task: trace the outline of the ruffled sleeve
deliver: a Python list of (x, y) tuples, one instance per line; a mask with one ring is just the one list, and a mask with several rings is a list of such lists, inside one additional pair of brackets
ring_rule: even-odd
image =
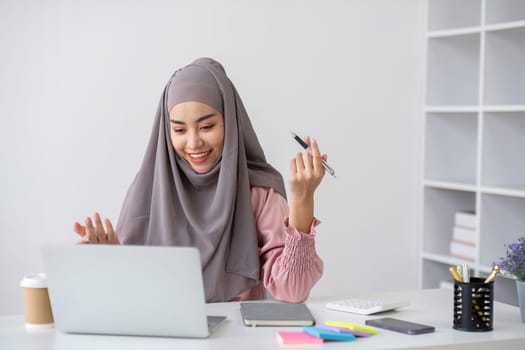
[(315, 244), (316, 226), (321, 222), (314, 218), (309, 233), (300, 232), (293, 227), (288, 226), (288, 208), (285, 198), (271, 188), (256, 187), (252, 189), (252, 203), (256, 220), (261, 270), (261, 278), (264, 288), (276, 299), (281, 301), (298, 303), (307, 299), (313, 287), (321, 277), (323, 272), (323, 263), (316, 251)]

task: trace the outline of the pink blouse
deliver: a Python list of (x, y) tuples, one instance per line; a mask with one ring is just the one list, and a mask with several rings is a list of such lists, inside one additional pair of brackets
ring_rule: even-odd
[(316, 233), (315, 227), (321, 222), (314, 218), (309, 233), (299, 232), (296, 228), (288, 226), (288, 207), (285, 198), (273, 189), (264, 187), (253, 187), (251, 191), (251, 197), (257, 229), (261, 270), (260, 275), (261, 283), (257, 286), (242, 293), (233, 301), (265, 299), (266, 295), (265, 290), (269, 292), (275, 300), (295, 303), (302, 302), (307, 299), (312, 288), (321, 277), (323, 272), (323, 262), (316, 253), (314, 237)]

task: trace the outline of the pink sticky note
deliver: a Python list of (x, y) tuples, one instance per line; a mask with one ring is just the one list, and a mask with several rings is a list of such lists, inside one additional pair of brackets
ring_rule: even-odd
[(314, 345), (323, 344), (323, 339), (316, 337), (305, 332), (299, 331), (278, 331), (276, 335), (277, 340), (280, 345), (296, 345), (300, 344), (305, 345)]

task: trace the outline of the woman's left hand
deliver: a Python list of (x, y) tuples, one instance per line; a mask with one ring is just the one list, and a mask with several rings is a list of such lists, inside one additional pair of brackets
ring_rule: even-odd
[(321, 156), (317, 142), (313, 139), (306, 137), (305, 141), (310, 147), (311, 153), (306, 150), (302, 153), (297, 154), (290, 164), (289, 179), (290, 193), (291, 191), (290, 201), (289, 226), (295, 227), (298, 231), (309, 234), (314, 215), (314, 194), (316, 189), (324, 176), (325, 170), (321, 161), (327, 159), (326, 155)]
[(304, 141), (309, 145), (311, 152), (305, 151), (296, 155), (296, 157), (290, 163), (289, 182), (291, 193), (299, 199), (307, 199), (313, 196), (315, 191), (325, 174), (325, 169), (322, 164), (322, 160), (326, 161), (327, 157), (326, 155), (321, 156), (317, 142), (313, 139), (307, 136)]

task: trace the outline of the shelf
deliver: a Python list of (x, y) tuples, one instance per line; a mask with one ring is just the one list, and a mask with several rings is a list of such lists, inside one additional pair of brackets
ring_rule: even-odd
[(475, 267), (473, 263), (459, 258), (444, 254), (424, 253), (422, 255), (423, 259), (446, 265), (447, 265), (447, 269), (449, 266), (453, 266), (464, 263), (468, 263), (471, 267)]
[(521, 185), (523, 186), (518, 186), (515, 188), (493, 187), (482, 187), (481, 190), (482, 193), (499, 195), (506, 196), (520, 197), (525, 198), (525, 185)]
[(519, 28), (510, 30), (490, 32), (486, 32), (485, 57), (485, 74), (484, 97), (483, 103), (487, 105), (525, 105), (525, 71), (523, 64), (525, 61), (525, 28)]
[(501, 257), (505, 255), (505, 249), (504, 245), (516, 241), (518, 237), (525, 235), (525, 198), (519, 198), (506, 196), (487, 194), (482, 194), (481, 199), (480, 238), (480, 264), (490, 266)]
[(429, 39), (427, 61), (428, 68), (427, 85), (427, 105), (438, 106), (473, 106), (478, 105), (480, 52), (480, 34), (471, 34), (458, 36), (441, 38), (433, 38)]
[[(451, 266), (454, 266), (460, 264), (467, 263), (473, 271), (475, 271), (478, 275), (488, 276), (492, 270), (492, 265), (486, 265), (478, 264), (474, 263), (448, 255), (441, 254), (427, 253), (423, 253), (421, 257), (425, 260), (431, 261), (435, 263), (446, 265), (447, 269)], [(516, 279), (513, 277), (506, 274), (503, 270), (497, 278)]]
[(525, 181), (525, 112), (504, 112), (496, 113), (492, 112), (484, 114), (483, 121), (483, 135), (482, 182), (483, 186), (494, 187), (501, 187), (509, 189), (524, 189)]
[(461, 105), (455, 106), (434, 106), (430, 105), (432, 106), (426, 106), (425, 111), (428, 113), (461, 113), (476, 112), (476, 113), (480, 111), (480, 108), (476, 106), (459, 106)]
[(423, 181), (423, 185), (427, 187), (431, 187), (436, 188), (454, 190), (476, 192), (477, 188), (474, 184), (454, 182), (441, 181), (437, 181), (429, 179), (427, 179)]
[(479, 26), (474, 27), (461, 28), (453, 29), (438, 30), (427, 33), (427, 37), (430, 38), (442, 38), (446, 37), (459, 36), (469, 34), (479, 34), (482, 30), (483, 29)]
[(423, 251), (435, 254), (448, 255), (449, 253), (454, 223), (454, 216), (457, 211), (475, 211), (476, 207), (476, 194), (471, 192), (433, 188), (428, 187), (424, 189), (424, 221), (423, 233), (425, 233), (423, 237)]
[[(468, 263), (477, 277), (485, 277), (491, 272), (493, 263), (506, 254), (505, 245), (516, 241), (518, 237), (525, 235), (525, 0), (427, 0), (429, 13), (426, 37), (426, 90), (424, 116), (423, 160), (421, 218), (421, 287), (426, 288), (437, 288), (453, 281), (447, 268), (460, 263)], [(450, 255), (450, 242), (454, 234), (455, 214), (459, 211), (471, 211), (477, 213), (470, 237), (467, 231), (457, 231), (458, 236), (464, 234), (478, 244), (471, 254), (477, 259), (471, 262)], [(516, 286), (513, 280), (502, 276), (495, 281), (495, 300), (517, 305)]]
[(486, 105), (479, 107), (476, 105), (445, 105), (439, 106), (433, 105), (429, 105), (425, 107), (425, 112), (430, 113), (463, 113), (476, 112), (474, 113), (483, 112), (525, 112), (525, 105), (520, 105), (515, 104), (511, 105)]
[(481, 0), (463, 0), (459, 1), (455, 0), (429, 0), (428, 5), (429, 5), (428, 28), (429, 31), (478, 26), (481, 24)]
[(482, 111), (489, 112), (525, 112), (525, 105), (486, 105), (482, 107)]
[(422, 288), (439, 288), (441, 281), (453, 282), (453, 279), (450, 274), (448, 270), (449, 265), (444, 264), (430, 260), (423, 260), (422, 263), (424, 272), (422, 276)]
[(470, 184), (476, 184), (477, 130), (478, 118), (476, 113), (428, 113), (426, 125), (425, 166), (425, 178), (439, 181), (456, 182)]
[(522, 0), (486, 0), (486, 23), (489, 24), (518, 21), (525, 20), (525, 2)]
[(525, 21), (520, 21), (510, 22), (495, 24), (485, 26), (485, 31), (489, 32), (492, 31), (499, 31), (503, 30), (516, 29), (525, 27)]

